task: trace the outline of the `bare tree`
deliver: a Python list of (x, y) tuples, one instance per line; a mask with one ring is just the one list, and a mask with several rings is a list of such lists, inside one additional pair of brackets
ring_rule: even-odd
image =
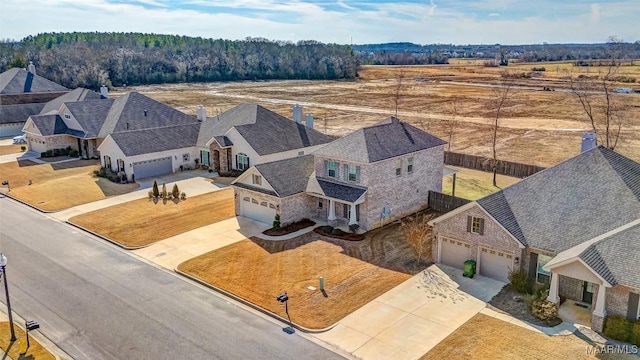
[(497, 186), (497, 181), (496, 183), (498, 162), (497, 155), (497, 146), (498, 132), (500, 125), (500, 119), (501, 113), (509, 96), (513, 83), (509, 74), (503, 74), (504, 79), (500, 85), (493, 88), (493, 94), (491, 99), (491, 103), (494, 113), (491, 123), (491, 136), (492, 156), (491, 163), (493, 174), (493, 186)]
[(614, 36), (608, 38), (608, 46), (606, 63), (607, 69), (603, 76), (599, 76), (592, 78), (580, 76), (576, 79), (570, 75), (571, 90), (578, 100), (586, 116), (586, 120), (596, 136), (596, 143), (614, 150), (618, 144), (622, 129), (626, 122), (626, 116), (628, 109), (620, 97), (613, 94), (613, 85), (623, 58), (623, 42)]
[(397, 119), (398, 115), (398, 111), (400, 100), (400, 91), (401, 89), (404, 76), (404, 69), (400, 68), (397, 75), (397, 80), (395, 88), (394, 100), (395, 104), (395, 116)]
[(426, 215), (416, 215), (403, 220), (402, 219), (400, 228), (405, 240), (416, 256), (416, 263), (419, 264), (421, 260), (426, 259), (430, 261), (432, 260), (432, 227), (428, 225), (428, 221), (435, 217), (434, 213)]
[(457, 117), (459, 107), (459, 103), (457, 99), (453, 99), (448, 105), (448, 110), (445, 116), (444, 121), (446, 122), (445, 127), (445, 133), (448, 138), (448, 151), (451, 151), (452, 141), (453, 143), (454, 134), (458, 128), (459, 124)]

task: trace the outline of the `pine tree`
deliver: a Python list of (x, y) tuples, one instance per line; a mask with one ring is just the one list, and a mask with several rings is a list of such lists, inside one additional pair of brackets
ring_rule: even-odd
[(178, 184), (174, 184), (172, 191), (172, 194), (175, 199), (178, 199), (180, 195), (179, 189), (177, 185)]
[(162, 188), (162, 197), (165, 198), (167, 197), (167, 194), (166, 185), (167, 184), (163, 183)]
[(157, 182), (158, 181), (154, 180), (153, 187), (153, 196), (157, 198), (158, 196), (159, 198), (159, 192)]

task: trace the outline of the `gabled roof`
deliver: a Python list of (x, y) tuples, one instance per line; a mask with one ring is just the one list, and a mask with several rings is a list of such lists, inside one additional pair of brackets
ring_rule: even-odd
[(39, 114), (42, 115), (47, 113), (52, 112), (58, 111), (60, 107), (63, 103), (80, 101), (91, 100), (97, 100), (101, 98), (99, 93), (94, 91), (83, 88), (76, 88), (76, 89), (58, 97), (46, 103), (42, 109)]
[(126, 156), (132, 156), (190, 147), (195, 146), (200, 126), (200, 123), (192, 123), (190, 124), (183, 124), (150, 129), (134, 130), (112, 133), (110, 136)]
[(214, 138), (215, 140), (221, 148), (223, 148), (233, 146), (233, 144), (231, 140), (228, 137), (224, 136), (215, 136)]
[(21, 123), (25, 122), (30, 116), (38, 114), (44, 105), (45, 104), (39, 103), (29, 103), (25, 104), (21, 104), (5, 105), (0, 106), (0, 124)]
[(60, 92), (70, 90), (63, 86), (38, 75), (33, 74), (24, 69), (18, 68), (12, 68), (0, 74), (0, 94), (40, 93), (47, 92)]
[(401, 121), (393, 116), (375, 125), (357, 130), (314, 152), (318, 155), (362, 163), (371, 163), (446, 144), (446, 142), (413, 126)]
[(31, 119), (39, 131), (42, 136), (59, 135), (63, 134), (67, 134), (68, 128), (59, 115), (55, 114), (48, 115), (36, 115), (31, 117)]
[[(533, 175), (517, 183), (477, 201), (494, 218), (515, 237), (531, 247), (558, 253), (640, 218), (640, 164), (608, 149), (600, 146)], [(631, 256), (620, 251), (619, 256)]]
[(96, 137), (105, 137), (111, 133), (120, 132), (130, 130), (150, 129), (176, 125), (191, 124), (195, 122), (195, 118), (179, 111), (169, 106), (136, 92), (131, 92), (115, 99)]
[[(272, 187), (275, 191), (275, 195), (279, 197), (284, 197), (304, 192), (306, 188), (308, 179), (314, 169), (314, 161), (312, 155), (308, 155), (260, 164), (254, 167)], [(239, 183), (233, 183), (234, 186), (244, 187), (252, 190), (256, 190), (256, 188)]]
[(203, 123), (198, 141), (198, 146), (205, 147), (214, 137), (226, 135), (231, 128), (235, 128), (259, 155), (265, 155), (329, 143), (334, 139), (318, 131), (297, 123), (256, 104), (241, 104), (217, 116), (208, 118)]
[(94, 100), (71, 102), (65, 102), (64, 104), (80, 125), (84, 131), (86, 138), (93, 138), (97, 137), (114, 102), (114, 100), (108, 99), (100, 99), (98, 100)]
[(352, 203), (356, 201), (362, 197), (367, 190), (366, 188), (359, 187), (347, 185), (319, 179), (316, 179), (322, 191), (325, 196), (346, 201)]

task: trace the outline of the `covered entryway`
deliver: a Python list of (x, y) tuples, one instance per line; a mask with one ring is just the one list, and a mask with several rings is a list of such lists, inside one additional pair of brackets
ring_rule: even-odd
[(166, 157), (144, 161), (136, 162), (133, 163), (133, 173), (136, 179), (139, 179), (156, 176), (167, 174), (173, 172), (172, 163), (171, 157)]
[(462, 269), (465, 261), (470, 259), (470, 246), (468, 243), (448, 238), (442, 238), (440, 244), (440, 262), (446, 265), (461, 269)]
[(509, 273), (513, 267), (513, 256), (507, 253), (485, 248), (480, 248), (479, 263), (479, 274), (488, 277), (501, 281), (508, 282), (508, 277)]
[(241, 204), (241, 215), (248, 218), (262, 222), (268, 224), (272, 224), (274, 220), (276, 214), (276, 210), (274, 205), (266, 201), (261, 201), (255, 198), (249, 197), (243, 197)]

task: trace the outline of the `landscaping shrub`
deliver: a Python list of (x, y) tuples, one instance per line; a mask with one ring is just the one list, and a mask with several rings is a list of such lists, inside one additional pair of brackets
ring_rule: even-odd
[(177, 184), (174, 184), (172, 191), (172, 194), (173, 198), (179, 198), (180, 194), (179, 188), (178, 188)]
[(278, 214), (276, 214), (272, 226), (273, 224), (272, 228), (277, 231), (281, 229), (280, 215)]
[(537, 284), (537, 282), (533, 288), (533, 293), (535, 297), (535, 299), (539, 299), (544, 298), (545, 300), (549, 293), (550, 285), (546, 284)]
[(166, 185), (167, 184), (163, 183), (162, 188), (162, 198), (167, 198), (167, 194)]
[(534, 300), (531, 305), (531, 311), (533, 316), (541, 320), (546, 321), (552, 320), (558, 317), (558, 309), (557, 304), (545, 299), (548, 295), (548, 289), (541, 293), (539, 297)]
[(609, 337), (615, 340), (624, 341), (628, 341), (631, 335), (632, 325), (629, 320), (622, 316), (617, 315), (614, 315), (607, 317), (606, 322), (604, 328), (604, 334)]
[(180, 198), (182, 200), (186, 200), (187, 197), (185, 192), (182, 192)]
[(69, 149), (68, 156), (73, 157), (78, 157), (79, 154), (78, 150), (74, 149), (71, 149), (70, 151)]
[(47, 150), (46, 153), (46, 157), (53, 157), (54, 155), (54, 151), (50, 149), (51, 150)]
[(640, 346), (640, 320), (638, 321), (633, 322), (631, 330), (631, 334), (629, 340), (630, 343), (635, 345)]
[(333, 227), (328, 225), (324, 225), (326, 226), (322, 226), (321, 229), (324, 232), (330, 234), (328, 233), (332, 233), (333, 229)]
[(24, 152), (26, 151), (26, 146), (21, 146), (21, 151)]
[(542, 72), (546, 71), (545, 67), (534, 67), (530, 70), (535, 71)]
[(524, 294), (528, 293), (529, 289), (529, 284), (528, 275), (525, 270), (520, 269), (520, 270), (509, 271), (508, 277), (512, 288), (516, 293)]
[(332, 235), (340, 236), (345, 234), (346, 233), (342, 230), (338, 228), (334, 228), (331, 232)]
[(244, 171), (238, 170), (233, 170), (229, 171), (220, 171), (219, 174), (222, 177), (237, 177), (241, 175)]
[(157, 198), (158, 196), (159, 198), (159, 192), (157, 182), (158, 181), (154, 180), (152, 191), (153, 191), (153, 196)]

